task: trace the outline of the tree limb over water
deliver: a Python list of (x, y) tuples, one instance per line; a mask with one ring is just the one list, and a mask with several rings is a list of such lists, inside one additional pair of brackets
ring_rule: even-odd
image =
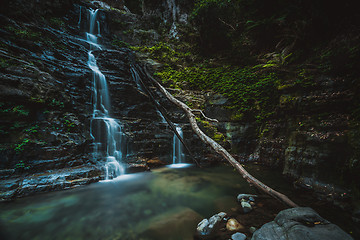
[(285, 195), (281, 193), (274, 190), (255, 178), (244, 169), (241, 164), (237, 161), (219, 144), (209, 137), (198, 127), (195, 116), (192, 109), (182, 102), (177, 99), (173, 96), (159, 83), (152, 77), (145, 68), (144, 71), (148, 78), (153, 81), (155, 85), (170, 101), (179, 107), (184, 110), (190, 122), (190, 124), (193, 130), (203, 142), (211, 146), (216, 152), (222, 156), (234, 167), (235, 167), (242, 176), (249, 184), (253, 186), (276, 199), (282, 202), (291, 207), (298, 207), (298, 205), (293, 202)]

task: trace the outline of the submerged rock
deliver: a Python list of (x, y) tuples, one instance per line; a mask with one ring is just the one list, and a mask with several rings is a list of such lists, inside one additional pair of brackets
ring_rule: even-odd
[(252, 226), (252, 227), (249, 228), (250, 233), (254, 233), (257, 229), (256, 228)]
[(244, 227), (244, 226), (239, 223), (235, 218), (232, 218), (228, 220), (226, 224), (226, 229), (230, 231), (237, 231), (246, 229)]
[(252, 209), (252, 208), (251, 204), (243, 199), (242, 198), (241, 204), (242, 210), (243, 208), (244, 213), (247, 213), (251, 211)]
[(251, 194), (239, 194), (237, 197), (237, 199), (240, 203), (242, 200), (242, 199), (251, 201), (255, 201), (255, 198), (259, 196)]
[(156, 216), (150, 219), (148, 225), (142, 233), (142, 236), (147, 239), (175, 239), (174, 236), (176, 236), (176, 239), (193, 239), (192, 235), (195, 229), (195, 224), (201, 217), (198, 213), (193, 210), (189, 208), (179, 207), (166, 212), (160, 216)]
[(320, 216), (312, 209), (307, 207), (298, 207), (281, 211), (276, 217), (275, 220), (264, 225), (254, 233), (252, 240), (351, 240), (354, 239), (336, 225), (331, 223)]
[(245, 240), (246, 239), (246, 235), (242, 233), (236, 232), (238, 233), (234, 233), (231, 237), (231, 240)]
[(208, 227), (209, 223), (208, 219), (203, 219), (197, 226), (197, 232), (201, 235), (206, 235), (210, 233), (209, 229), (210, 230)]
[(209, 219), (210, 220), (204, 219), (198, 224), (197, 229), (198, 234), (202, 235), (206, 235), (210, 234), (215, 225), (221, 221), (226, 215), (226, 213), (222, 212), (219, 213), (214, 215)]

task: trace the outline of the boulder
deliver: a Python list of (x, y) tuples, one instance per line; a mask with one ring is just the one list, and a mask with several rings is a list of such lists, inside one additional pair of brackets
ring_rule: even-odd
[(201, 216), (196, 212), (192, 209), (183, 207), (179, 207), (169, 211), (159, 216), (156, 216), (150, 219), (148, 225), (144, 229), (141, 234), (144, 238), (149, 239), (176, 239), (193, 240), (193, 234), (195, 231), (195, 226), (197, 222), (201, 220)]
[(353, 238), (337, 226), (324, 219), (316, 213), (313, 209), (306, 207), (298, 207), (281, 211), (276, 217), (275, 220), (264, 225), (258, 230), (254, 234), (251, 240), (352, 240)]

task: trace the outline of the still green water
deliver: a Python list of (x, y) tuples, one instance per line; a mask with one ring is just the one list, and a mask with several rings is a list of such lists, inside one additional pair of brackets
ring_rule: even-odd
[[(227, 211), (231, 208), (237, 206), (236, 197), (238, 193), (255, 193), (254, 189), (249, 187), (248, 183), (230, 166), (219, 166), (208, 168), (163, 168), (148, 172), (125, 175), (118, 180), (97, 183), (70, 190), (46, 193), (20, 199), (7, 203), (0, 203), (0, 240), (40, 240), (53, 239), (120, 240), (183, 240), (192, 239), (197, 225), (201, 220), (221, 211)], [(324, 217), (350, 232), (349, 217), (339, 210), (327, 206), (319, 207), (313, 199), (308, 196), (300, 196), (282, 176), (280, 172), (254, 165), (246, 167), (255, 177), (277, 190), (283, 192), (300, 205), (312, 207)]]
[(220, 166), (211, 168), (182, 168), (178, 169), (164, 168), (149, 172), (126, 175), (118, 180), (109, 182), (101, 182), (71, 190), (47, 193), (19, 199), (13, 202), (0, 204), (0, 239), (89, 239), (157, 239), (191, 239), (197, 224), (201, 220), (221, 211), (224, 206), (229, 207), (235, 207), (237, 194), (252, 192), (247, 183), (230, 167)]

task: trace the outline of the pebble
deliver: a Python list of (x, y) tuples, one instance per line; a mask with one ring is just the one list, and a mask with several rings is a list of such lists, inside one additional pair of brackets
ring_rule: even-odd
[[(237, 199), (240, 203), (242, 200), (242, 199), (246, 200), (255, 201), (255, 199), (257, 196), (258, 195), (248, 194), (239, 194), (237, 197)], [(249, 199), (252, 198), (251, 200)]]
[(245, 229), (244, 226), (239, 223), (236, 219), (232, 218), (228, 220), (226, 225), (226, 229), (230, 231), (234, 231), (243, 230)]
[(251, 211), (252, 209), (252, 208), (251, 204), (247, 202), (243, 199), (242, 198), (241, 205), (243, 209), (244, 213), (247, 213)]
[(210, 234), (212, 230), (216, 223), (220, 222), (226, 215), (226, 213), (222, 212), (219, 213), (214, 215), (208, 220), (209, 219), (204, 219), (198, 224), (197, 228), (197, 232), (201, 235), (206, 235)]
[(197, 232), (201, 235), (206, 235), (210, 233), (209, 229), (208, 227), (209, 223), (208, 219), (204, 219), (198, 224), (197, 228)]
[(249, 230), (252, 234), (253, 233), (257, 230), (255, 227), (250, 227)]
[(246, 235), (242, 233), (236, 232), (238, 233), (234, 233), (231, 237), (231, 240), (245, 240), (246, 239)]

